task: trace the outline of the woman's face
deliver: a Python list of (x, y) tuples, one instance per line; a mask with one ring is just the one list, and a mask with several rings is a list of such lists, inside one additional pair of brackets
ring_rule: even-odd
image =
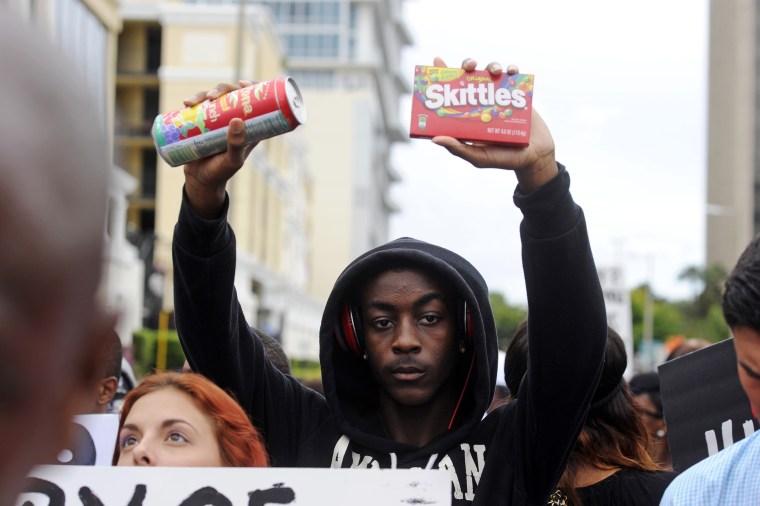
[(122, 466), (217, 467), (223, 466), (220, 450), (211, 419), (200, 410), (190, 396), (176, 389), (169, 387), (145, 395), (134, 403), (119, 433), (120, 456), (117, 465)]

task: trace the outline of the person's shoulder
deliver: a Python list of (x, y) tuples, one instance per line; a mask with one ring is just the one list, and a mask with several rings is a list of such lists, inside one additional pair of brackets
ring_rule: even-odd
[(616, 487), (623, 491), (627, 491), (635, 495), (639, 494), (655, 501), (659, 501), (665, 490), (676, 477), (678, 473), (672, 471), (660, 470), (624, 469), (612, 475)]
[(723, 501), (730, 498), (753, 497), (760, 493), (760, 481), (756, 479), (760, 457), (760, 431), (747, 438), (742, 440), (694, 465), (677, 476), (667, 489), (662, 503), (663, 505), (690, 504), (718, 504), (717, 500)]

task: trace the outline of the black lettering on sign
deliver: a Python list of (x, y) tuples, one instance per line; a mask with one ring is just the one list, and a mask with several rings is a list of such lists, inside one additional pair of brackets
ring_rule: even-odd
[(262, 490), (257, 489), (249, 494), (249, 499), (248, 506), (264, 506), (268, 504), (291, 504), (295, 499), (295, 493), (291, 488), (285, 487), (283, 483), (278, 483), (273, 485), (273, 488)]
[[(79, 491), (79, 497), (83, 506), (104, 506), (102, 502), (88, 487), (81, 487)], [(143, 484), (139, 484), (135, 486), (135, 490), (132, 497), (127, 506), (142, 506), (144, 500), (147, 493), (147, 487)]]
[[(26, 481), (22, 493), (37, 493), (45, 495), (48, 499), (48, 506), (65, 506), (65, 495), (62, 489), (55, 484), (46, 480), (33, 477), (29, 477)], [(35, 503), (29, 501), (25, 501), (22, 506), (34, 506)]]
[(205, 487), (198, 490), (182, 502), (179, 506), (232, 506), (231, 501), (212, 487)]

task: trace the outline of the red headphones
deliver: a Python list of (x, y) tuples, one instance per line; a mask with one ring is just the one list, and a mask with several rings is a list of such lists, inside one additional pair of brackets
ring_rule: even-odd
[[(335, 337), (340, 348), (345, 351), (350, 351), (359, 356), (363, 356), (365, 352), (365, 344), (362, 326), (362, 320), (360, 312), (353, 306), (345, 301), (339, 318), (334, 330)], [(460, 310), (457, 311), (458, 321), (458, 329), (462, 329), (464, 335), (468, 346), (472, 345), (472, 318), (470, 310), (466, 302), (462, 301)]]

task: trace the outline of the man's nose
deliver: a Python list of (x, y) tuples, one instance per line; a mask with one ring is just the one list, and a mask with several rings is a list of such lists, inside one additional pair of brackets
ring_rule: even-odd
[(399, 353), (405, 353), (417, 351), (420, 349), (420, 343), (418, 335), (419, 330), (415, 318), (403, 318), (398, 322), (396, 333), (394, 337), (393, 350)]

